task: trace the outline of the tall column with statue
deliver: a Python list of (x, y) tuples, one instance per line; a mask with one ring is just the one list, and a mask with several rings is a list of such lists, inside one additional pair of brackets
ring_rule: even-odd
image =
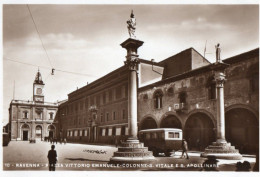
[(128, 70), (128, 125), (129, 137), (126, 142), (122, 143), (121, 147), (119, 147), (117, 152), (115, 152), (113, 157), (110, 159), (110, 163), (116, 164), (127, 163), (147, 163), (152, 161), (155, 159), (151, 151), (148, 151), (148, 147), (144, 147), (144, 144), (139, 142), (137, 135), (138, 134), (137, 119), (137, 73), (139, 61), (138, 56), (139, 56), (137, 51), (139, 47), (143, 45), (143, 41), (137, 40), (135, 34), (135, 30), (136, 20), (132, 11), (130, 18), (127, 22), (128, 26), (128, 30), (130, 38), (129, 38), (120, 45), (127, 50), (127, 54), (125, 64)]
[(221, 51), (220, 46), (220, 44), (216, 44), (216, 62), (212, 65), (212, 69), (214, 72), (214, 81), (216, 84), (216, 88), (217, 98), (216, 102), (217, 108), (216, 108), (217, 130), (217, 135), (216, 142), (213, 142), (211, 146), (210, 144), (201, 155), (202, 157), (215, 156), (216, 158), (223, 159), (241, 159), (242, 157), (238, 150), (233, 146), (231, 146), (231, 144), (226, 141), (225, 134), (225, 115), (224, 94), (224, 84), (226, 80), (224, 72), (228, 66), (229, 65), (222, 62), (220, 56)]

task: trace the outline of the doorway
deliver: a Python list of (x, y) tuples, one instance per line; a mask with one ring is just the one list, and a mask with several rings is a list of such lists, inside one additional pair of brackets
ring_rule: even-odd
[(28, 141), (28, 131), (23, 131), (23, 141)]

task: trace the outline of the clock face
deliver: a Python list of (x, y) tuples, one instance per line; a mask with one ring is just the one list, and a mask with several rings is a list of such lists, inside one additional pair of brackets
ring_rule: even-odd
[(42, 89), (41, 88), (37, 88), (36, 93), (38, 94), (42, 94)]

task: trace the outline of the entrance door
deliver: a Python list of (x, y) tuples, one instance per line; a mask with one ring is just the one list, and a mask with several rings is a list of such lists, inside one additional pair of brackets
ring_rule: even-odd
[(53, 140), (53, 131), (49, 131), (49, 138), (52, 138)]
[(23, 141), (28, 141), (28, 131), (23, 131)]

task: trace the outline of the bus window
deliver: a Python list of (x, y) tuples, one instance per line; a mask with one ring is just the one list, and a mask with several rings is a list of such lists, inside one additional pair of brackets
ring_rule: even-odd
[(179, 133), (175, 132), (174, 137), (175, 138), (180, 138), (180, 137)]
[(153, 133), (151, 133), (151, 139), (157, 139), (157, 133), (155, 132)]
[(174, 132), (168, 132), (168, 138), (174, 138)]
[(146, 133), (145, 135), (145, 139), (148, 139), (149, 141), (150, 137), (150, 133)]

